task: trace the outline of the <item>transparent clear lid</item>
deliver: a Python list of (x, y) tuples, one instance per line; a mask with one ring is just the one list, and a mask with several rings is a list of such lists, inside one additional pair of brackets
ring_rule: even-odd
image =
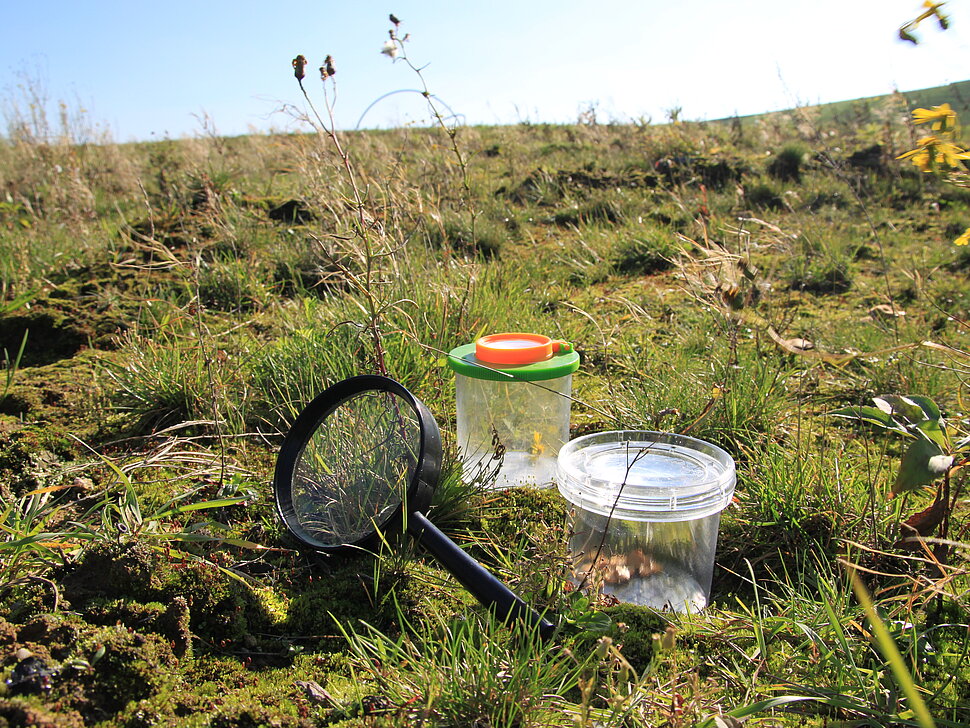
[(612, 431), (588, 435), (572, 440), (560, 450), (558, 458), (558, 487), (562, 495), (575, 506), (597, 514), (627, 520), (654, 521), (682, 521), (698, 519), (720, 512), (731, 502), (736, 480), (735, 463), (727, 452), (712, 444), (682, 435), (642, 431)]

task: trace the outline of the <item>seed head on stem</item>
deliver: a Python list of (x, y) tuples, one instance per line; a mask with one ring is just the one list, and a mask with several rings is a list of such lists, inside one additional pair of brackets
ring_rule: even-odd
[(294, 69), (294, 75), (298, 81), (302, 81), (305, 77), (305, 69), (308, 63), (306, 57), (301, 54), (295, 57), (292, 61), (292, 65)]

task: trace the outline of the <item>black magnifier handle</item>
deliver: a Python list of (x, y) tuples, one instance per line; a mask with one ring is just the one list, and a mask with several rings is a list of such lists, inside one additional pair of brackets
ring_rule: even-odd
[(511, 617), (523, 620), (531, 626), (537, 627), (540, 635), (544, 639), (550, 638), (557, 626), (540, 615), (492, 574), (460, 548), (420, 512), (414, 511), (408, 515), (408, 529), (430, 553), (438, 559), (481, 604), (494, 607), (500, 617)]

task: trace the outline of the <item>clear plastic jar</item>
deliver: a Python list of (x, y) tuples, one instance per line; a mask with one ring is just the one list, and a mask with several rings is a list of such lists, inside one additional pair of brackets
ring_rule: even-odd
[(493, 487), (500, 488), (523, 486), (550, 487), (555, 484), (558, 452), (569, 439), (570, 402), (572, 373), (579, 367), (579, 357), (569, 344), (533, 334), (507, 333), (483, 337), (476, 342), (452, 349), (447, 360), (456, 374), (457, 439), (466, 477), (472, 477), (480, 468), (501, 461)]
[(560, 493), (572, 504), (570, 547), (574, 583), (593, 586), (622, 601), (677, 612), (697, 612), (709, 602), (721, 510), (731, 502), (736, 481), (734, 460), (723, 449), (703, 441), (675, 434), (635, 431), (615, 431), (582, 436), (563, 446), (558, 457), (558, 485)]

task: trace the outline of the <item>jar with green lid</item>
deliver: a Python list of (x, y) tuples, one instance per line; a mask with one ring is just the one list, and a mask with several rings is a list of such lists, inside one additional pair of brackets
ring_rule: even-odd
[(503, 488), (523, 486), (554, 487), (559, 448), (569, 440), (570, 403), (572, 374), (579, 368), (579, 356), (570, 344), (537, 334), (515, 332), (490, 335), (454, 349), (449, 353), (448, 364), (456, 374), (457, 439), (466, 475), (470, 477), (484, 465), (500, 459), (502, 463), (492, 487)]

